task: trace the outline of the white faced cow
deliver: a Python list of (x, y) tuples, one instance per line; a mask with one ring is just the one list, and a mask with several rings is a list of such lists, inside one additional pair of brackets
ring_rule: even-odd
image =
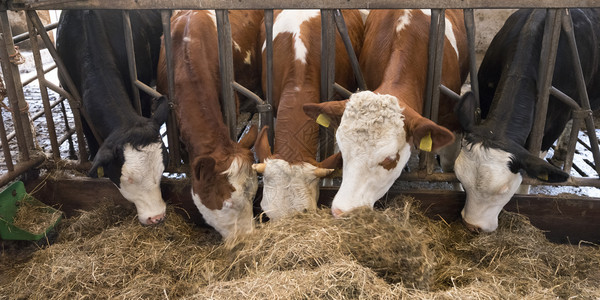
[[(523, 9), (516, 12), (510, 17), (492, 41), (479, 70), (480, 95), (483, 123), (475, 124), (473, 116), (475, 101), (471, 94), (466, 94), (458, 110), (461, 114), (461, 123), (468, 133), (464, 138), (462, 151), (456, 161), (455, 172), (467, 192), (466, 204), (461, 213), (466, 226), (474, 231), (494, 231), (498, 225), (498, 215), (506, 203), (511, 199), (522, 180), (521, 170), (533, 177), (550, 183), (565, 181), (569, 175), (527, 151), (535, 111), (541, 45), (545, 21), (546, 10)], [(592, 110), (600, 106), (600, 9), (570, 9), (579, 54)], [(577, 100), (576, 83), (573, 74), (573, 64), (564, 34), (559, 43), (552, 85)], [(571, 108), (552, 96), (549, 101), (541, 149), (547, 151), (561, 133), (566, 123), (571, 117)]]
[[(337, 142), (343, 157), (343, 173), (342, 184), (332, 203), (332, 214), (338, 216), (360, 206), (373, 207), (374, 203), (385, 194), (401, 173), (410, 155), (412, 148), (418, 147), (435, 152), (454, 141), (452, 130), (459, 130), (459, 125), (453, 110), (455, 103), (444, 97), (440, 98), (439, 122), (441, 126), (422, 116), (427, 75), (430, 10), (372, 10), (366, 20), (365, 39), (360, 58), (360, 64), (368, 87), (377, 88), (372, 92), (361, 92), (353, 95), (345, 101), (305, 105), (304, 111), (315, 119), (320, 115), (328, 115), (333, 125), (339, 124), (336, 134)], [(468, 71), (468, 60), (465, 31), (462, 10), (447, 10), (446, 15), (446, 28), (443, 58), (442, 83), (458, 94)], [(442, 157), (443, 166), (451, 166), (453, 159)]]
[[(320, 99), (321, 18), (319, 10), (284, 10), (275, 12), (273, 31), (274, 105), (277, 121), (275, 125), (274, 150), (271, 154), (265, 129), (262, 130), (254, 149), (262, 163), (255, 165), (255, 169), (263, 174), (264, 191), (261, 206), (270, 219), (275, 220), (299, 211), (316, 209), (318, 194), (318, 183), (320, 178), (327, 175), (340, 165), (340, 154), (336, 154), (318, 163), (316, 159), (319, 129), (317, 124), (303, 112), (303, 103), (318, 103)], [(339, 34), (336, 37), (336, 70), (335, 81), (349, 90), (354, 90), (355, 82), (348, 55)], [(359, 53), (364, 29), (360, 12), (356, 10), (342, 11), (355, 52)], [(266, 83), (266, 58), (265, 47), (263, 43), (263, 87)]]
[[(252, 230), (253, 226), (252, 204), (258, 187), (257, 174), (252, 168), (254, 157), (250, 149), (255, 141), (257, 133), (255, 126), (239, 143), (230, 139), (228, 127), (223, 120), (220, 102), (220, 86), (217, 29), (215, 11), (179, 11), (171, 18), (171, 33), (173, 41), (173, 48), (175, 87), (174, 107), (182, 140), (188, 153), (192, 183), (191, 192), (193, 200), (207, 224), (211, 225), (224, 237), (229, 237)], [(259, 86), (260, 64), (256, 47), (259, 37), (259, 29), (262, 19), (262, 11), (230, 10), (229, 14), (233, 43), (235, 77), (238, 82), (256, 82)], [(163, 47), (160, 57), (158, 83), (159, 90), (166, 91), (166, 61)], [(247, 87), (253, 91), (255, 87)]]
[[(160, 138), (159, 129), (160, 125), (165, 122), (168, 114), (168, 106), (165, 98), (159, 99), (157, 108), (151, 118), (151, 97), (141, 93), (142, 116), (138, 115), (134, 109), (125, 44), (122, 13), (117, 10), (66, 10), (62, 12), (58, 27), (57, 50), (82, 97), (82, 107), (89, 117), (82, 124), (93, 162), (89, 175), (96, 178), (102, 171), (119, 189), (123, 197), (135, 204), (140, 222), (144, 224), (154, 224), (160, 222), (165, 216), (166, 205), (161, 196), (160, 183), (168, 156)], [(156, 77), (156, 71), (162, 28), (159, 11), (150, 10), (130, 11), (131, 24), (135, 50), (138, 80), (150, 85)], [(93, 126), (104, 141), (100, 146), (89, 127)]]

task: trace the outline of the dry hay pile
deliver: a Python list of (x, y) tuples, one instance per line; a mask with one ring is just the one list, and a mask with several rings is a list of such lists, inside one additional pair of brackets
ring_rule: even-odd
[(18, 208), (13, 220), (13, 225), (21, 229), (36, 235), (44, 233), (48, 228), (56, 223), (61, 216), (62, 212), (52, 209), (28, 195), (25, 195), (24, 199), (17, 202)]
[(170, 210), (166, 223), (156, 226), (142, 227), (133, 213), (114, 206), (105, 206), (66, 221), (61, 225), (59, 239), (54, 245), (37, 251), (29, 261), (17, 264), (0, 276), (14, 278), (14, 282), (0, 286), (0, 298), (42, 298), (47, 299), (80, 298), (249, 299), (453, 299), (457, 298), (514, 299), (565, 298), (572, 296), (591, 299), (600, 295), (600, 251), (598, 245), (582, 246), (557, 245), (547, 241), (542, 232), (532, 226), (525, 217), (511, 213), (502, 213), (498, 232), (489, 234), (473, 235), (465, 231), (460, 223), (449, 224), (422, 216), (412, 198), (397, 199), (396, 206), (382, 211), (361, 210), (344, 219), (333, 219), (327, 210), (303, 214), (281, 221), (262, 224), (250, 234), (223, 243), (214, 231), (192, 226)]

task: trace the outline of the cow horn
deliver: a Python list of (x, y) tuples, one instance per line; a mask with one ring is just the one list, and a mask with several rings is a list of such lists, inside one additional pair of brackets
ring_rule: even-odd
[(326, 176), (330, 174), (334, 171), (334, 169), (318, 168), (314, 170), (314, 175), (317, 177), (321, 178)]
[(264, 163), (260, 163), (256, 164), (253, 164), (252, 167), (257, 173), (264, 173), (266, 166), (266, 164)]

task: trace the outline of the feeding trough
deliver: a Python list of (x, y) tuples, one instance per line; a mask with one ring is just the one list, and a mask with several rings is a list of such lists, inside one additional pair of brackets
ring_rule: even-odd
[(23, 182), (17, 181), (12, 184), (0, 194), (0, 238), (7, 240), (26, 240), (37, 241), (45, 237), (58, 223), (62, 217), (62, 212), (44, 204), (30, 195), (26, 193)]

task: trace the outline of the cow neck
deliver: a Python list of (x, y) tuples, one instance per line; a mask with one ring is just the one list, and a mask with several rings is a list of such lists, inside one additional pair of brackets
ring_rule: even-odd
[(282, 94), (277, 111), (277, 123), (275, 128), (274, 145), (274, 155), (290, 163), (308, 162), (314, 165), (317, 165), (316, 158), (319, 128), (317, 124), (303, 112), (303, 103), (319, 103), (319, 92), (312, 87), (290, 88)]
[[(507, 60), (511, 62), (508, 69), (502, 73), (501, 77), (492, 102), (488, 116), (482, 124), (491, 131), (497, 131), (520, 145), (525, 145), (533, 124), (536, 101), (537, 81), (537, 73), (540, 57), (539, 49), (534, 45), (541, 45), (543, 22), (543, 18), (536, 18), (534, 11), (522, 28), (515, 47), (509, 47), (515, 51)], [(533, 52), (529, 49), (537, 49)]]

